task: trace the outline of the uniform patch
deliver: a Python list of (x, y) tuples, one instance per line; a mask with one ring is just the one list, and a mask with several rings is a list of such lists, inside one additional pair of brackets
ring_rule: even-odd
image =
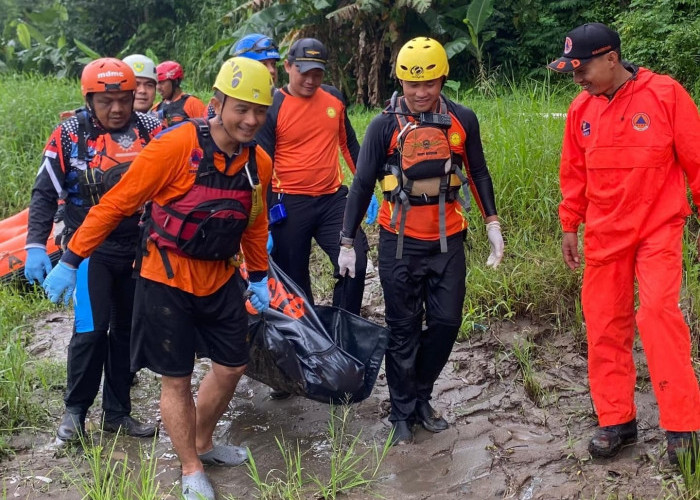
[(460, 133), (454, 132), (449, 136), (449, 141), (451, 145), (456, 146), (462, 145), (461, 144), (461, 138), (459, 134)]
[(635, 114), (632, 118), (632, 125), (635, 130), (640, 131), (644, 131), (648, 129), (650, 125), (650, 117), (645, 113), (641, 112)]
[(200, 148), (196, 148), (192, 150), (189, 161), (190, 167), (189, 173), (196, 174), (200, 163), (203, 157), (203, 152)]
[(124, 150), (129, 150), (132, 146), (134, 142), (134, 138), (128, 135), (121, 135), (115, 142)]
[(329, 118), (335, 118), (337, 114), (335, 109), (332, 107), (328, 107), (326, 111)]
[(583, 136), (589, 136), (591, 132), (591, 124), (588, 122), (584, 120), (581, 124), (581, 131)]

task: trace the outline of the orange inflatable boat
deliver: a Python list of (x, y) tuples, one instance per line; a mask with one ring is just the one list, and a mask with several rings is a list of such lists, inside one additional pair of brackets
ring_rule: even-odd
[[(26, 209), (21, 212), (1, 221), (0, 222), (0, 282), (6, 283), (18, 278), (24, 279), (24, 264), (26, 256), (25, 245), (29, 210)], [(61, 251), (59, 247), (55, 244), (54, 231), (52, 231), (52, 235), (47, 242), (47, 252), (49, 256), (54, 264), (59, 259)]]

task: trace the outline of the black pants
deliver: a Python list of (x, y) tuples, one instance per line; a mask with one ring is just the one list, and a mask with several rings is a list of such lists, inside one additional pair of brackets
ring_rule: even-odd
[(74, 303), (75, 315), (74, 332), (69, 344), (67, 364), (67, 388), (64, 400), (68, 412), (85, 415), (97, 396), (104, 369), (104, 378), (102, 407), (107, 419), (112, 419), (131, 414), (130, 389), (133, 376), (130, 370), (130, 340), (135, 281), (132, 277), (132, 261), (115, 261), (96, 254), (82, 262), (78, 270)]
[[(304, 292), (313, 305), (309, 265), (312, 237), (328, 256), (333, 266), (336, 282), (333, 295), (333, 305), (359, 315), (363, 297), (368, 245), (365, 234), (359, 229), (355, 242), (356, 259), (355, 278), (340, 277), (338, 265), (339, 241), (348, 190), (346, 186), (342, 186), (336, 193), (319, 196), (295, 195), (285, 194), (282, 199), (287, 215), (285, 220), (270, 227), (274, 243), (272, 257), (279, 266)], [(272, 204), (277, 202), (278, 196), (274, 195)]]
[[(390, 421), (412, 420), (417, 401), (430, 401), (433, 386), (448, 359), (460, 327), (465, 293), (466, 266), (462, 232), (447, 238), (448, 253), (440, 253), (440, 241), (425, 241), (404, 237), (403, 255), (401, 259), (395, 259), (397, 235), (383, 229), (380, 233), (378, 269), (383, 290), (386, 308), (385, 317), (391, 333), (385, 359), (385, 365), (391, 401)], [(425, 328), (422, 322), (425, 315)]]

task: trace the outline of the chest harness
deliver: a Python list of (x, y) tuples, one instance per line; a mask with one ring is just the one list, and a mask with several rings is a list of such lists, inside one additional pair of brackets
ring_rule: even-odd
[[(81, 169), (73, 171), (67, 179), (66, 186), (68, 194), (66, 200), (65, 216), (66, 230), (64, 243), (82, 223), (91, 207), (97, 204), (103, 195), (118, 183), (137, 155), (150, 140), (150, 132), (138, 117), (134, 117), (124, 132), (108, 132), (97, 134), (87, 111), (81, 111), (76, 116), (78, 121), (77, 142), (77, 163)], [(111, 238), (135, 237), (138, 233), (139, 214), (122, 220), (117, 228), (110, 234)], [(88, 151), (86, 136), (98, 147), (102, 141), (100, 150)]]
[[(379, 181), (385, 199), (393, 205), (390, 227), (395, 228), (400, 214), (396, 258), (400, 259), (402, 255), (406, 216), (412, 206), (439, 205), (439, 231), (441, 253), (447, 253), (445, 210), (446, 203), (457, 201), (467, 212), (470, 207), (468, 180), (462, 169), (461, 156), (451, 150), (448, 132), (452, 125), (452, 118), (448, 111), (445, 99), (441, 95), (438, 113), (413, 113), (409, 110), (403, 97), (398, 98), (395, 92), (389, 105), (382, 113), (395, 115), (398, 123), (398, 132), (396, 140), (396, 147), (384, 166)], [(461, 187), (464, 197), (459, 194)]]
[(184, 110), (186, 101), (192, 96), (188, 94), (183, 94), (177, 101), (161, 102), (157, 105), (156, 110), (159, 119), (164, 122), (166, 127), (168, 127), (185, 120), (189, 118), (188, 114)]
[(143, 218), (144, 236), (142, 250), (145, 254), (147, 238), (154, 242), (162, 258), (168, 278), (172, 279), (174, 275), (166, 250), (190, 258), (202, 260), (229, 260), (238, 254), (243, 233), (255, 220), (262, 210), (263, 195), (257, 172), (255, 145), (248, 146), (248, 162), (236, 174), (228, 175), (219, 171), (214, 164), (214, 155), (217, 149), (211, 136), (208, 123), (202, 119), (191, 119), (197, 128), (198, 143), (203, 153), (198, 165), (194, 184), (185, 195), (164, 205), (152, 202)]

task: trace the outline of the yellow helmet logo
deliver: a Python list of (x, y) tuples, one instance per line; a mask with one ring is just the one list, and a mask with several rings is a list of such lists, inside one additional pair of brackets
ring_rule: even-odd
[(238, 66), (239, 65), (233, 64), (233, 70), (232, 68), (233, 76), (231, 82), (231, 87), (235, 89), (240, 83), (240, 80), (242, 76), (242, 72)]
[(143, 72), (144, 68), (144, 64), (140, 62), (135, 62), (132, 66), (134, 71), (139, 73)]
[(417, 65), (412, 67), (411, 66), (410, 71), (411, 75), (417, 78), (421, 78), (424, 72), (424, 71), (423, 67)]
[(455, 132), (450, 135), (449, 140), (450, 144), (454, 146), (458, 146), (462, 143), (459, 133)]
[(337, 113), (336, 114), (336, 110), (332, 107), (328, 107), (326, 111), (329, 118), (335, 118)]

